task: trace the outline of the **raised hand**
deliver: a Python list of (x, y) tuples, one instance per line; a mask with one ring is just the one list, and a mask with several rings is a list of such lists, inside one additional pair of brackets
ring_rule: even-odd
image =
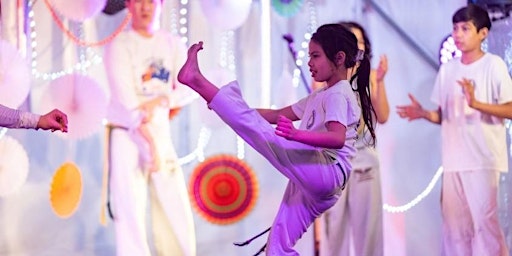
[(474, 84), (472, 80), (465, 78), (461, 79), (463, 80), (458, 80), (457, 83), (462, 87), (463, 93), (464, 94), (467, 101), (468, 106), (473, 107), (476, 100), (475, 98), (474, 91)]
[(376, 81), (378, 82), (383, 81), (388, 70), (388, 62), (387, 57), (386, 55), (382, 55), (380, 58), (379, 64), (376, 70)]

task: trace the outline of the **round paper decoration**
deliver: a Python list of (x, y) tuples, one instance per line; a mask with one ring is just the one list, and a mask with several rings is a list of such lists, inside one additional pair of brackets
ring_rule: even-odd
[(80, 171), (74, 163), (66, 162), (57, 169), (53, 177), (50, 190), (50, 198), (51, 206), (56, 215), (62, 218), (68, 218), (75, 212), (78, 207), (82, 194), (82, 180)]
[(68, 133), (55, 133), (63, 138), (82, 139), (98, 131), (102, 127), (102, 121), (105, 116), (108, 103), (107, 95), (95, 80), (90, 77), (79, 74), (69, 74), (52, 81), (43, 93), (40, 104), (43, 112), (46, 113), (55, 108), (59, 109), (68, 115)]
[(0, 40), (0, 103), (11, 108), (18, 108), (26, 98), (29, 92), (30, 86), (30, 79), (31, 75), (28, 64), (25, 58), (24, 59), (15, 46), (4, 40)]
[(81, 22), (98, 14), (103, 10), (106, 5), (107, 0), (45, 0), (58, 12), (65, 17), (69, 19), (74, 21)]
[(250, 0), (214, 0), (216, 1), (208, 0), (201, 0), (200, 2), (201, 8), (208, 22), (212, 25), (222, 30), (233, 30), (241, 26), (247, 19), (249, 14), (252, 1)]
[(107, 0), (107, 3), (105, 7), (102, 12), (108, 15), (112, 15), (116, 14), (124, 9), (125, 9), (125, 0)]
[(291, 17), (297, 14), (301, 9), (304, 2), (304, 0), (272, 0), (271, 4), (275, 11), (280, 15), (286, 17)]
[(3, 136), (0, 140), (0, 197), (6, 197), (18, 191), (21, 186), (25, 184), (29, 169), (29, 161), (26, 152), (21, 144), (13, 138), (9, 136)]
[(201, 216), (208, 221), (215, 224), (225, 225), (233, 223), (238, 221), (247, 215), (253, 208), (258, 195), (258, 183), (256, 178), (249, 166), (243, 161), (231, 155), (218, 155), (209, 158), (195, 168), (189, 183), (192, 202), (194, 207)]

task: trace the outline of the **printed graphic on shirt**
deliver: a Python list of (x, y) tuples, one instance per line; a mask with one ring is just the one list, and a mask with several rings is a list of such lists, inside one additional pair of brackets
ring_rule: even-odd
[(169, 80), (170, 75), (170, 71), (163, 66), (162, 60), (153, 60), (142, 76), (142, 82), (146, 82), (154, 78), (160, 80), (166, 84)]

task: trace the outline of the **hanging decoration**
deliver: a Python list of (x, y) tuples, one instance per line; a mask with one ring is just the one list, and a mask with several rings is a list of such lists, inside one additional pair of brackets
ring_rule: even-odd
[(214, 1), (210, 0), (200, 0), (200, 4), (202, 11), (208, 22), (208, 23), (217, 28), (223, 30), (232, 30), (236, 29), (245, 23), (247, 19), (249, 14), (252, 1), (250, 0), (218, 0)]
[(18, 191), (23, 184), (25, 184), (28, 175), (29, 167), (29, 160), (26, 152), (21, 144), (13, 138), (9, 136), (3, 136), (0, 140), (0, 197), (6, 197), (13, 194)]
[(28, 66), (28, 62), (22, 56), (15, 46), (8, 42), (0, 39), (0, 103), (11, 108), (17, 108), (25, 101), (30, 89), (30, 70)]
[(51, 111), (53, 108), (57, 108), (66, 113), (68, 117), (68, 133), (56, 133), (61, 137), (74, 139), (82, 139), (87, 137), (98, 131), (102, 126), (102, 119), (106, 116), (106, 112), (108, 101), (106, 94), (96, 81), (91, 78), (91, 77), (79, 74), (69, 74), (61, 77), (55, 80), (51, 81), (41, 97), (41, 106), (43, 112)]
[(287, 18), (291, 17), (297, 14), (301, 9), (303, 5), (304, 1), (305, 0), (272, 0), (271, 4), (272, 4), (273, 9), (280, 15)]
[(66, 162), (58, 168), (54, 174), (51, 184), (50, 191), (50, 201), (52, 209), (57, 216), (61, 218), (68, 218), (74, 214), (77, 209), (81, 199), (82, 193), (82, 179), (80, 170), (73, 162)]
[(250, 167), (243, 161), (234, 156), (228, 155), (219, 155), (208, 158), (195, 168), (190, 178), (189, 189), (194, 207), (201, 216), (208, 221), (215, 224), (224, 225), (235, 223), (245, 217), (253, 208), (258, 196), (258, 182)]
[(125, 0), (107, 0), (107, 2), (102, 12), (108, 15), (114, 15), (118, 13), (126, 8), (125, 4)]
[(132, 17), (130, 13), (127, 13), (126, 17), (123, 20), (120, 25), (114, 32), (104, 39), (94, 42), (89, 42), (81, 39), (72, 33), (64, 24), (64, 23), (49, 3), (45, 0), (46, 5), (52, 16), (52, 18), (61, 31), (62, 30), (66, 36), (76, 44), (80, 46), (93, 47), (98, 47), (103, 46), (107, 44), (113, 40), (117, 35), (123, 31), (129, 23)]
[(106, 5), (107, 0), (44, 0), (47, 5), (51, 5), (53, 7), (62, 15), (68, 19), (74, 21), (81, 22), (98, 14), (103, 10)]

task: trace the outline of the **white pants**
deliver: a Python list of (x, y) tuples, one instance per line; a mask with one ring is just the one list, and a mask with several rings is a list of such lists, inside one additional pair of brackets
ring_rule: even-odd
[[(343, 170), (319, 148), (309, 146), (305, 144), (287, 140), (276, 135), (274, 129), (256, 110), (249, 108), (242, 98), (237, 82), (233, 82), (221, 88), (209, 104), (210, 108), (216, 112), (235, 132), (257, 151), (265, 157), (275, 168), (289, 179), (287, 187), (278, 212), (271, 229), (267, 243), (266, 254), (280, 256), (299, 254), (292, 248), (311, 224), (318, 216), (333, 205), (339, 197), (344, 181), (343, 175), (348, 176), (347, 169)], [(347, 163), (339, 163), (344, 167), (348, 165)]]
[(352, 160), (352, 171), (347, 185), (337, 203), (323, 214), (320, 219), (320, 256), (348, 256), (352, 250), (355, 256), (383, 256), (383, 218), (381, 184), (379, 162), (377, 154), (374, 148), (366, 147), (358, 150), (355, 157)]
[[(110, 181), (115, 230), (117, 255), (122, 256), (136, 255), (141, 256), (151, 255), (151, 251), (155, 251), (156, 255), (189, 256), (195, 256), (196, 251), (195, 244), (195, 234), (190, 203), (182, 171), (179, 165), (167, 165), (159, 171), (148, 176), (140, 167), (139, 147), (132, 139), (128, 132), (120, 129), (115, 129), (112, 133), (111, 148), (111, 177)], [(148, 198), (151, 215), (151, 228), (154, 247), (149, 245), (146, 224), (147, 220)]]
[(478, 171), (450, 172), (444, 172), (442, 188), (441, 201), (443, 220), (443, 243), (444, 255), (449, 256), (503, 256), (508, 255), (508, 251), (503, 232), (500, 226), (498, 215), (498, 207), (497, 202), (499, 178), (499, 172), (488, 170), (480, 170)]

